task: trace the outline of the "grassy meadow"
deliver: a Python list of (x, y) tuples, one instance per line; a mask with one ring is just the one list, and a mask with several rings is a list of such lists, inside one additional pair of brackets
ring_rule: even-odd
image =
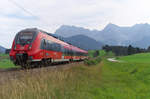
[(1, 86), (0, 87), (0, 95), (1, 99), (10, 99), (90, 99), (92, 98), (93, 99), (97, 97), (98, 93), (96, 92), (98, 87), (100, 87), (101, 73), (100, 64), (96, 65), (98, 66), (91, 67), (83, 66), (83, 64), (76, 66), (74, 66), (70, 68), (54, 70), (49, 70), (49, 71), (44, 68), (36, 72), (26, 71), (22, 71), (22, 73), (20, 75), (21, 77), (15, 79), (11, 79), (6, 82)]
[[(129, 56), (120, 57), (116, 58), (122, 62), (109, 62), (106, 58), (102, 58), (102, 61), (96, 65), (89, 66), (82, 64), (73, 64), (75, 65), (67, 68), (60, 69), (50, 70), (43, 68), (35, 72), (29, 70), (25, 71), (20, 71), (20, 76), (13, 79), (7, 79), (8, 81), (0, 85), (0, 95), (1, 99), (149, 99), (150, 95), (150, 56), (149, 52), (144, 54), (137, 54)], [(104, 54), (101, 56), (105, 56), (104, 52), (100, 52)]]
[(128, 56), (120, 57), (119, 60), (122, 60), (126, 62), (137, 63), (150, 63), (150, 53), (143, 53), (139, 54), (136, 54)]
[(2, 68), (3, 69), (12, 68), (16, 68), (16, 66), (10, 61), (9, 56), (8, 54), (0, 54), (0, 70)]

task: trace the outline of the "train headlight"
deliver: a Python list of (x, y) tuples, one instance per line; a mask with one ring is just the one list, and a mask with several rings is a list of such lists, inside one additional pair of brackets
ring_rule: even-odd
[(31, 50), (32, 46), (31, 44), (28, 49)]

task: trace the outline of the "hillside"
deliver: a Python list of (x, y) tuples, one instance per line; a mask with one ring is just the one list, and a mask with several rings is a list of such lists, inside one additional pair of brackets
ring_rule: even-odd
[(136, 54), (122, 57), (119, 58), (119, 60), (124, 61), (130, 63), (128, 62), (133, 63), (140, 63), (138, 64), (143, 63), (150, 64), (150, 60), (149, 62), (150, 57), (150, 53), (143, 53), (141, 54)]
[[(138, 54), (127, 56), (117, 58), (118, 61), (118, 59), (122, 62), (109, 62), (105, 60), (103, 67), (102, 80), (102, 82), (101, 82), (104, 89), (103, 91), (107, 92), (108, 97), (110, 97), (116, 99), (130, 99), (132, 96), (132, 99), (147, 99), (150, 95), (149, 91), (150, 89), (149, 85), (150, 83), (150, 79), (149, 81), (150, 75), (149, 77), (150, 63), (149, 61), (150, 57), (150, 53), (141, 53), (143, 54)], [(124, 94), (125, 93), (127, 94)]]
[(5, 48), (1, 46), (0, 47), (0, 53), (5, 53), (6, 48)]
[(85, 50), (94, 50), (101, 49), (104, 44), (93, 39), (87, 36), (83, 35), (77, 35), (69, 37), (63, 37), (57, 34), (48, 34), (51, 35), (59, 39), (71, 44)]
[(112, 45), (122, 45), (129, 46), (127, 45), (131, 44), (135, 46), (143, 48), (147, 48), (150, 44), (149, 38), (148, 40), (147, 37), (150, 37), (150, 25), (146, 23), (147, 24), (137, 24), (133, 26), (129, 27), (122, 27), (109, 23), (104, 29), (100, 31), (96, 30), (92, 30), (86, 29), (81, 27), (71, 26), (64, 25), (57, 29), (55, 33), (61, 36), (65, 37), (69, 37), (79, 35), (84, 35), (94, 39), (99, 42), (101, 42), (105, 44)]
[(69, 39), (68, 40), (71, 44), (79, 47), (86, 50), (90, 50), (101, 49), (103, 45), (102, 43), (98, 42), (95, 40), (87, 36), (81, 35), (75, 35), (77, 36), (72, 36), (65, 39)]

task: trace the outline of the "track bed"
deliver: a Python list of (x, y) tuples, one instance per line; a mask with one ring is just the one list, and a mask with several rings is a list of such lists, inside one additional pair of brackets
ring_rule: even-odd
[(65, 70), (70, 68), (74, 66), (78, 66), (79, 64), (81, 65), (84, 63), (82, 62), (73, 62), (75, 63), (64, 64), (59, 65), (61, 64), (58, 65), (58, 64), (50, 66), (38, 68), (27, 69), (17, 68), (4, 69), (0, 69), (0, 85), (3, 84), (5, 84), (5, 82), (15, 79), (18, 79), (26, 75), (27, 74), (32, 76), (37, 75), (38, 75), (39, 72), (46, 71), (50, 71), (61, 70)]

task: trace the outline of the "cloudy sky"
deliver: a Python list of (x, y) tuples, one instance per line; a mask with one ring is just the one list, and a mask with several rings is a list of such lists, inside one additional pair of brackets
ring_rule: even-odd
[(83, 27), (90, 29), (95, 29), (102, 30), (108, 23), (112, 23), (121, 26), (131, 26), (137, 23), (150, 23), (150, 0), (0, 0), (0, 45), (1, 45), (9, 49), (16, 33), (22, 29), (27, 28), (36, 27), (44, 30), (49, 32), (53, 32), (62, 25), (73, 25)]

